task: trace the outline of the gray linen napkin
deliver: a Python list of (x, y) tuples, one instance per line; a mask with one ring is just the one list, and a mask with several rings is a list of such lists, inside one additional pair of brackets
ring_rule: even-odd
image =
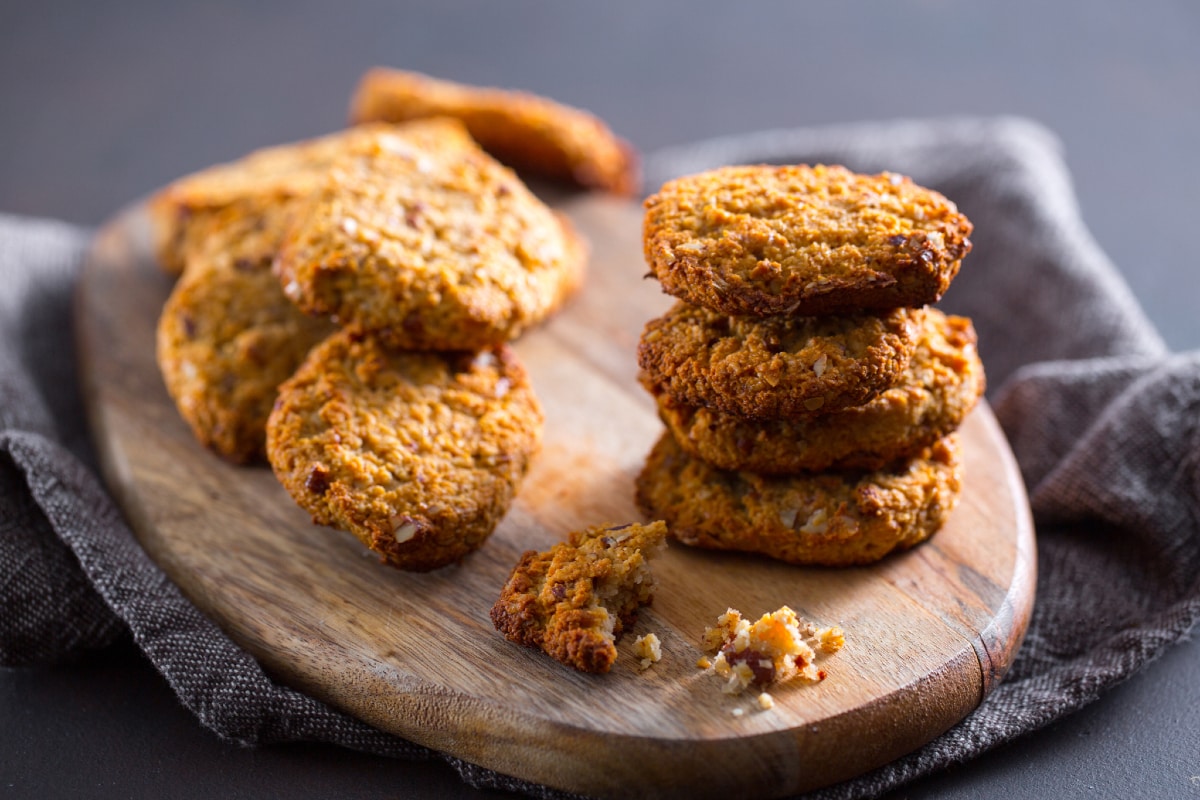
[[(1038, 595), (1025, 643), (1005, 680), (970, 717), (927, 746), (885, 767), (811, 796), (836, 799), (875, 796), (922, 775), (962, 761), (1077, 710), (1155, 658), (1192, 629), (1200, 615), (1200, 353), (1170, 355), (1118, 274), (1083, 226), (1056, 140), (1033, 123), (1013, 119), (961, 120), (872, 124), (753, 134), (660, 151), (647, 160), (648, 187), (676, 175), (728, 163), (840, 162), (860, 171), (894, 170), (945, 192), (976, 223), (975, 247), (941, 307), (974, 318), (991, 387), (990, 399), (1017, 455), (1030, 495), (1038, 533)], [(381, 732), (275, 682), (189, 603), (141, 551), (94, 474), (75, 385), (69, 318), (69, 291), (87, 242), (86, 233), (60, 224), (0, 217), (0, 622), (0, 665), (30, 665), (64, 659), (129, 632), (189, 708), (217, 735), (245, 744), (312, 739), (405, 758), (445, 757), (471, 785), (510, 789), (544, 797), (565, 796), (431, 751)]]

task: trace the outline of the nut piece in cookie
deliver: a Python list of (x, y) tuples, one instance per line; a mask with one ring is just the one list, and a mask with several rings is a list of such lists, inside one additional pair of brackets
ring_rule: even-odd
[(922, 334), (910, 363), (895, 384), (865, 404), (809, 420), (750, 420), (701, 406), (682, 403), (654, 385), (648, 386), (657, 401), (659, 414), (681, 448), (716, 467), (770, 474), (783, 474), (830, 469), (857, 469), (878, 470), (895, 461), (912, 456), (955, 430), (984, 392), (985, 374), (975, 347), (976, 336), (968, 318), (946, 316), (932, 307), (926, 313)]
[(312, 347), (334, 330), (328, 322), (308, 317), (287, 300), (270, 268), (293, 206), (292, 200), (265, 207), (245, 200), (206, 215), (184, 256), (188, 266), (163, 308), (157, 330), (157, 359), (168, 391), (198, 440), (231, 461), (242, 463), (265, 457), (266, 424), (280, 384), (292, 375)]
[(335, 162), (298, 217), (275, 265), (286, 294), (305, 311), (374, 332), (391, 345), (415, 349), (477, 349), (508, 341), (554, 312), (581, 283), (586, 259), (585, 247), (569, 225), (529, 192), (517, 177), (478, 148), (457, 121), (443, 119), (421, 121), (366, 137)]
[(673, 537), (682, 543), (707, 548), (760, 553), (789, 563), (840, 566), (871, 563), (896, 550), (908, 549), (931, 536), (940, 528), (956, 503), (961, 489), (959, 447), (955, 433), (945, 437), (911, 459), (874, 472), (833, 472), (771, 477), (748, 472), (723, 471), (685, 453), (668, 432), (655, 444), (636, 483), (638, 503), (649, 515), (666, 520)]
[(601, 120), (586, 112), (529, 93), (463, 85), (411, 72), (376, 67), (363, 76), (352, 101), (350, 116), (352, 124), (375, 121), (398, 122), (436, 116), (455, 117), (463, 122), (474, 139), (497, 159), (514, 168), (585, 187), (629, 195), (637, 194), (640, 183), (638, 156), (630, 144), (617, 137)]
[(705, 406), (750, 419), (809, 418), (862, 404), (891, 386), (907, 367), (921, 332), (925, 309), (895, 309), (877, 314), (863, 313), (821, 317), (733, 317), (679, 301), (668, 313), (648, 323), (639, 342), (638, 358), (647, 388), (658, 387), (684, 404)]
[(541, 438), (543, 416), (525, 371), (506, 345), (478, 352), (416, 352), (388, 348), (375, 337), (349, 329), (340, 331), (315, 348), (290, 380), (283, 385), (267, 426), (268, 457), (276, 476), (299, 505), (312, 514), (314, 522), (347, 530), (394, 567), (422, 572), (455, 562), (480, 546), (505, 514)]
[(663, 548), (667, 529), (662, 521), (645, 525), (596, 526), (571, 534), (568, 542), (559, 543), (545, 552), (527, 551), (512, 572), (490, 614), (495, 627), (511, 641), (530, 647), (537, 647), (559, 661), (583, 672), (607, 673), (617, 656), (615, 638), (634, 623), (638, 608), (651, 602), (654, 582), (646, 559)]
[(353, 141), (372, 136), (379, 130), (389, 129), (395, 126), (379, 124), (339, 132), (318, 138), (261, 149), (235, 161), (214, 166), (176, 180), (149, 199), (148, 208), (152, 223), (155, 253), (161, 267), (170, 274), (182, 273), (185, 265), (185, 253), (192, 248), (191, 240), (206, 236), (207, 218), (237, 204), (263, 209), (311, 194), (322, 181), (325, 172), (336, 157)]
[(811, 315), (923, 305), (937, 301), (950, 284), (970, 246), (971, 223), (944, 197), (897, 174), (858, 175), (838, 166), (799, 166), (727, 167), (670, 181), (645, 201), (644, 246), (646, 260), (667, 293), (727, 314), (760, 315), (783, 314)]
[[(844, 644), (844, 636), (840, 628), (832, 627), (819, 630), (810, 622), (801, 618), (788, 606), (784, 606), (752, 623), (742, 617), (739, 611), (731, 608), (719, 617), (715, 626), (707, 629), (704, 634), (705, 650), (717, 653), (709, 668), (726, 681), (723, 689), (726, 693), (737, 694), (750, 687), (761, 689), (795, 679), (805, 682), (816, 682), (825, 679), (825, 673), (814, 665), (818, 651), (827, 654), (836, 653)], [(760, 695), (760, 706), (765, 710), (775, 705), (769, 695)]]

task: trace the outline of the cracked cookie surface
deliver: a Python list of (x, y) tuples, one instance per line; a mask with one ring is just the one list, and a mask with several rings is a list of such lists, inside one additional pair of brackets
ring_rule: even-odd
[(750, 419), (806, 418), (862, 404), (892, 385), (905, 369), (916, 346), (925, 309), (896, 309), (880, 314), (852, 314), (830, 317), (738, 317), (679, 302), (668, 313), (648, 323), (639, 342), (638, 359), (647, 387), (657, 386), (684, 404), (705, 406)]
[(303, 315), (284, 295), (270, 268), (293, 206), (289, 201), (266, 206), (251, 202), (234, 203), (209, 215), (196, 229), (194, 240), (183, 256), (188, 266), (165, 304), (158, 323), (156, 356), (167, 388), (180, 413), (200, 442), (236, 464), (265, 457), (266, 423), (281, 383), (290, 377), (312, 347), (334, 331), (330, 323)]
[(527, 92), (470, 86), (396, 69), (374, 68), (364, 75), (353, 98), (350, 115), (352, 123), (376, 121), (398, 122), (436, 116), (459, 118), (476, 141), (496, 158), (509, 166), (582, 186), (627, 195), (637, 194), (640, 183), (639, 158), (631, 145), (615, 135), (604, 122), (589, 113)]
[(639, 607), (650, 604), (655, 583), (646, 560), (664, 547), (667, 528), (662, 521), (642, 525), (594, 526), (571, 534), (567, 542), (560, 542), (544, 552), (527, 551), (513, 570), (490, 614), (494, 626), (511, 641), (540, 649), (557, 660), (582, 672), (607, 673), (618, 656), (614, 640), (633, 624)]
[(975, 347), (976, 336), (969, 320), (928, 309), (920, 338), (911, 360), (897, 383), (863, 405), (836, 412), (811, 420), (749, 420), (697, 405), (682, 403), (652, 385), (660, 416), (680, 446), (690, 454), (721, 468), (772, 474), (782, 474), (829, 469), (879, 469), (899, 459), (909, 457), (955, 430), (979, 399), (985, 389), (985, 375)]
[(897, 174), (859, 175), (839, 166), (731, 166), (670, 181), (645, 201), (644, 256), (667, 293), (727, 314), (756, 315), (785, 314), (811, 315), (923, 305), (937, 301), (948, 287), (970, 247), (971, 222), (948, 199)]
[(637, 481), (637, 501), (649, 517), (666, 520), (672, 537), (685, 544), (714, 549), (758, 553), (793, 564), (844, 566), (875, 562), (894, 551), (910, 548), (937, 532), (955, 505), (961, 489), (959, 445), (953, 433), (910, 460), (875, 472), (828, 472), (774, 478), (748, 472), (723, 471), (685, 453), (666, 432), (653, 448)]
[(475, 349), (506, 342), (555, 311), (582, 282), (587, 249), (564, 217), (555, 214), (531, 193), (512, 172), (481, 151), (458, 122), (442, 119), (415, 122), (362, 139), (334, 164), (297, 219), (275, 264), (286, 295), (306, 312), (372, 331), (393, 346), (417, 349)]
[(283, 387), (267, 425), (268, 458), (279, 481), (315, 522), (349, 531), (390, 565), (420, 572), (455, 562), (480, 546), (505, 514), (541, 440), (543, 416), (525, 371), (510, 348), (502, 346), (477, 352), (422, 352), (391, 349), (371, 335), (343, 329), (318, 346)]

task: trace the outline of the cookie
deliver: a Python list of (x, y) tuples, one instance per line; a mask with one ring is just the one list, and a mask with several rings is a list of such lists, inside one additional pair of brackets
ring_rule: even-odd
[(634, 624), (639, 607), (650, 604), (655, 583), (646, 560), (664, 547), (667, 528), (661, 521), (643, 525), (596, 526), (570, 534), (569, 541), (558, 544), (545, 552), (526, 551), (512, 572), (490, 614), (494, 626), (509, 640), (526, 646), (539, 648), (555, 659), (578, 670), (595, 673), (607, 673), (617, 657), (615, 638)]
[(840, 313), (854, 310), (920, 306), (937, 301), (950, 284), (970, 246), (971, 224), (948, 199), (897, 174), (859, 175), (838, 166), (729, 166), (671, 181), (645, 201), (644, 256), (667, 293), (726, 314), (749, 315), (795, 314), (808, 315)]
[(391, 346), (416, 349), (478, 349), (507, 341), (555, 311), (582, 282), (586, 249), (567, 223), (534, 197), (518, 178), (478, 148), (460, 124), (452, 120), (427, 120), (367, 137), (334, 163), (322, 185), (313, 193), (282, 249), (275, 267), (286, 294), (305, 311), (374, 332)]
[(157, 330), (157, 359), (169, 393), (199, 441), (233, 462), (244, 463), (265, 457), (266, 423), (276, 397), (278, 385), (291, 376), (312, 347), (334, 330), (327, 322), (307, 317), (286, 299), (270, 268), (291, 212), (289, 202), (261, 208), (235, 203), (207, 216), (187, 254), (188, 271), (175, 286), (162, 311)]
[(919, 337), (925, 309), (896, 309), (878, 314), (863, 313), (829, 317), (760, 317), (732, 316), (680, 302), (664, 315), (647, 323), (638, 347), (638, 361), (647, 387), (659, 387), (678, 401), (689, 405), (701, 405), (750, 419), (807, 418), (862, 404), (892, 385), (907, 366)]
[(749, 420), (704, 407), (682, 403), (652, 385), (660, 416), (682, 449), (718, 467), (770, 474), (782, 474), (830, 469), (880, 469), (893, 462), (913, 455), (956, 429), (985, 390), (985, 375), (975, 347), (976, 336), (968, 318), (946, 316), (935, 309), (928, 309), (920, 338), (911, 361), (896, 384), (865, 404), (808, 420)]
[(250, 205), (263, 210), (297, 197), (307, 196), (317, 188), (330, 164), (352, 142), (393, 126), (378, 125), (338, 132), (319, 138), (261, 149), (235, 161), (214, 166), (179, 179), (152, 196), (147, 205), (151, 220), (155, 254), (160, 265), (167, 273), (178, 274), (183, 271), (190, 240), (203, 236), (207, 218), (235, 204)]
[(589, 113), (528, 93), (470, 86), (394, 69), (374, 68), (363, 76), (351, 103), (351, 124), (375, 121), (397, 122), (436, 116), (454, 117), (462, 121), (476, 142), (499, 160), (513, 168), (592, 189), (598, 189), (625, 195), (637, 194), (640, 184), (639, 158), (633, 147), (618, 137), (600, 120)]
[(507, 346), (480, 351), (435, 353), (390, 349), (372, 336), (348, 329), (336, 333), (312, 351), (293, 377), (282, 385), (267, 427), (268, 458), (279, 481), (315, 522), (349, 531), (392, 566), (423, 572), (457, 561), (481, 545), (506, 512), (540, 442), (543, 416), (524, 369)]
[(789, 563), (837, 566), (874, 563), (892, 551), (910, 548), (937, 532), (955, 505), (960, 491), (959, 446), (953, 433), (909, 461), (875, 472), (827, 472), (775, 478), (747, 472), (723, 471), (685, 453), (667, 432), (658, 440), (637, 480), (637, 502), (650, 517), (666, 520), (672, 536), (682, 543), (707, 548), (760, 553)]

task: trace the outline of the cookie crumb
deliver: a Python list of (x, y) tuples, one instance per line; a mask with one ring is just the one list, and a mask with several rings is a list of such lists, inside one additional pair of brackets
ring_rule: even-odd
[(743, 708), (739, 707), (736, 707), (731, 710), (731, 714), (735, 717), (739, 717), (743, 716), (745, 712)]
[(816, 635), (819, 643), (819, 648), (823, 653), (832, 654), (837, 652), (844, 646), (845, 642), (844, 633), (840, 627), (834, 626), (818, 630)]
[(640, 669), (644, 670), (661, 660), (662, 655), (660, 639), (655, 634), (651, 632), (637, 638), (634, 643), (634, 652), (640, 659)]
[[(739, 694), (750, 686), (761, 688), (795, 679), (815, 683), (825, 679), (824, 671), (815, 668), (816, 648), (825, 653), (837, 652), (844, 644), (844, 635), (840, 628), (831, 627), (818, 630), (809, 622), (799, 617), (786, 605), (752, 623), (742, 617), (738, 610), (730, 608), (716, 620), (716, 625), (704, 630), (704, 648), (718, 653), (710, 668), (726, 681), (722, 691), (731, 694)], [(758, 700), (760, 707), (765, 709), (773, 707), (774, 699), (763, 691)]]
[(696, 667), (702, 669), (707, 669), (711, 667), (712, 663), (707, 656), (701, 656), (696, 663)]

